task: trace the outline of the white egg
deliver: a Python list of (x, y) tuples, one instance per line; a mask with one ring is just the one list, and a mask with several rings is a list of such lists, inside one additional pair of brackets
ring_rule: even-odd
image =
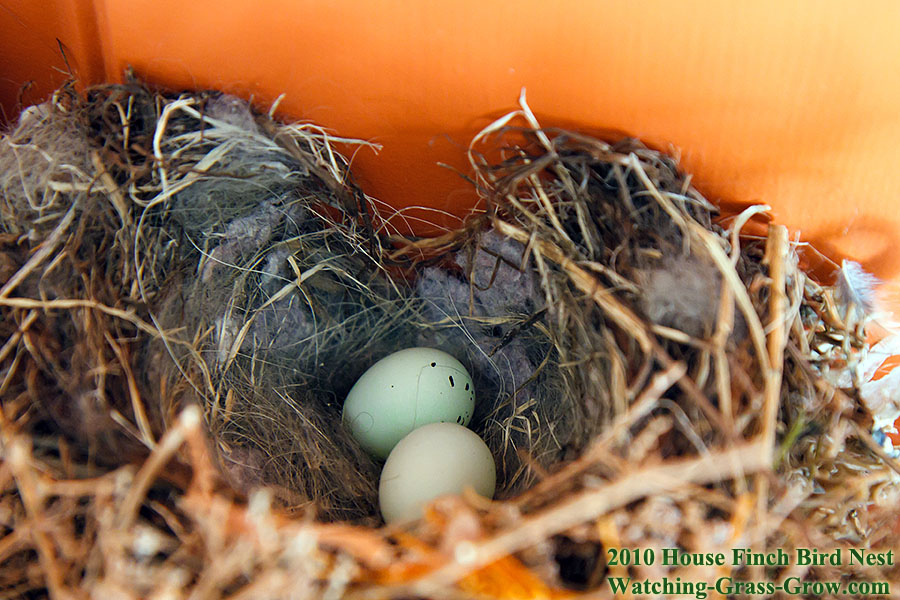
[(454, 423), (435, 423), (418, 428), (402, 439), (389, 455), (382, 472), (379, 487), (379, 504), (385, 523), (420, 518), (425, 504), (438, 497), (450, 494), (459, 494), (469, 485), (481, 496), (492, 498), (495, 491), (496, 475), (494, 460), (489, 449), (479, 436), (469, 429)]
[(377, 362), (360, 377), (350, 391), (344, 403), (342, 418), (352, 435), (366, 451), (383, 460), (404, 436), (418, 427), (432, 423), (445, 422), (468, 425), (474, 411), (474, 386), (471, 377), (461, 363), (449, 354), (436, 349), (419, 347), (398, 351)]

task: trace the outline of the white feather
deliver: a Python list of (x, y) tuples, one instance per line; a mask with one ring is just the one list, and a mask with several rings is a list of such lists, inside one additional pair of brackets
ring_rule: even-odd
[(881, 285), (881, 281), (873, 275), (865, 271), (859, 263), (843, 259), (838, 285), (842, 300), (848, 305), (854, 304), (869, 315), (876, 309), (876, 290)]

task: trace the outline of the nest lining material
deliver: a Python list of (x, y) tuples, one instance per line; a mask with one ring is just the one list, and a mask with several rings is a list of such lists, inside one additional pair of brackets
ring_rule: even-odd
[[(723, 229), (715, 211), (669, 158), (628, 139), (613, 145), (573, 132), (542, 130), (525, 104), (475, 138), (469, 155), (485, 207), (467, 226), (430, 240), (385, 238), (388, 226), (349, 177), (347, 163), (332, 147), (338, 139), (311, 125), (281, 125), (233, 98), (214, 93), (166, 95), (132, 84), (57, 92), (51, 102), (28, 110), (0, 146), (3, 344), (3, 426), (8, 514), (44, 519), (69, 547), (28, 529), (7, 556), (10, 585), (82, 592), (115, 589), (129, 597), (173, 592), (281, 597), (286, 589), (359, 593), (375, 585), (384, 595), (525, 592), (550, 595), (563, 586), (597, 587), (606, 573), (602, 549), (611, 545), (702, 550), (735, 546), (884, 545), (897, 518), (897, 467), (880, 432), (898, 403), (885, 384), (873, 391), (863, 303), (804, 277), (784, 228), (772, 227), (764, 238), (741, 237), (742, 228), (761, 209), (752, 207)], [(479, 404), (473, 424), (497, 457), (503, 502), (442, 500), (411, 534), (313, 522), (309, 518), (374, 525), (377, 467), (340, 427), (340, 403), (352, 383), (373, 361), (411, 344), (438, 347), (455, 355), (473, 372)], [(869, 579), (898, 578), (897, 570), (869, 568), (854, 575)], [(290, 519), (270, 506), (272, 494), (304, 516)], [(676, 568), (669, 577), (707, 578), (702, 568)], [(848, 576), (819, 567), (808, 577)], [(24, 567), (36, 555), (42, 575)], [(87, 548), (82, 559), (65, 548)]]

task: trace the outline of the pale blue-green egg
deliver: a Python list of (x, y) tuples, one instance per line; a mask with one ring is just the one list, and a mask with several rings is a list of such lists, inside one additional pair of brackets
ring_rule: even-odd
[(459, 361), (445, 352), (430, 348), (418, 347), (398, 351), (375, 363), (358, 379), (348, 394), (343, 407), (343, 421), (353, 436), (367, 452), (378, 458), (386, 458), (397, 443), (413, 430), (427, 424), (444, 422), (467, 426), (474, 412), (474, 387), (471, 376)]

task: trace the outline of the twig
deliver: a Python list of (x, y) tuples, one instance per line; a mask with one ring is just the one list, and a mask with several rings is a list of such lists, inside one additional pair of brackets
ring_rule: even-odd
[(147, 447), (151, 449), (155, 446), (155, 442), (150, 423), (130, 362), (126, 356), (124, 351), (108, 332), (104, 331), (104, 336), (107, 342), (115, 354), (123, 370), (126, 380), (130, 397), (132, 408), (141, 438), (141, 440)]
[(784, 262), (788, 249), (788, 232), (786, 227), (772, 225), (769, 229), (769, 235), (767, 239), (765, 263), (768, 263), (770, 283), (769, 306), (771, 330), (768, 337), (769, 370), (766, 374), (765, 399), (763, 414), (763, 441), (770, 447), (770, 451), (774, 454), (778, 410), (780, 402), (786, 340), (786, 327), (790, 324), (785, 322), (785, 309), (788, 301), (785, 292), (786, 275)]
[(195, 406), (189, 406), (182, 411), (175, 426), (165, 434), (137, 473), (120, 508), (117, 518), (117, 525), (124, 530), (132, 524), (147, 493), (159, 472), (174, 456), (190, 432), (199, 429), (202, 418), (199, 408)]
[(74, 220), (80, 206), (80, 201), (76, 198), (72, 203), (69, 209), (51, 234), (43, 242), (35, 253), (0, 289), (0, 299), (5, 300), (18, 285), (45, 260), (54, 252)]
[(3, 435), (9, 465), (16, 479), (18, 491), (32, 524), (29, 528), (37, 551), (39, 562), (44, 573), (51, 596), (59, 600), (73, 598), (72, 594), (65, 589), (62, 567), (58, 562), (52, 539), (41, 524), (45, 519), (43, 509), (45, 495), (30, 463), (32, 459), (31, 452), (27, 442), (19, 437), (10, 439), (4, 430)]

